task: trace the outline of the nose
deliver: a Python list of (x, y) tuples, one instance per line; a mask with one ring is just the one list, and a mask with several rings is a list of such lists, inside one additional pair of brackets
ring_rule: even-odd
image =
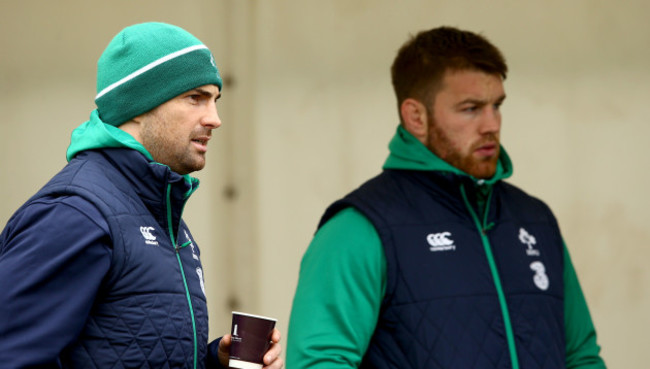
[(217, 109), (216, 104), (213, 102), (206, 107), (206, 111), (200, 123), (206, 128), (215, 129), (221, 126), (222, 123), (219, 116)]
[(498, 107), (491, 107), (484, 110), (484, 115), (481, 124), (480, 129), (482, 134), (497, 133), (500, 131), (501, 119), (501, 115)]

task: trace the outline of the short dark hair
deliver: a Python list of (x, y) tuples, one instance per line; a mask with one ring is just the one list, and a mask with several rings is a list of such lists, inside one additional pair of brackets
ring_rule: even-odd
[(396, 95), (399, 107), (406, 98), (414, 98), (429, 107), (431, 101), (441, 86), (443, 76), (446, 71), (477, 70), (490, 74), (499, 75), (505, 80), (507, 73), (507, 66), (504, 58), (500, 51), (484, 37), (472, 32), (444, 26), (420, 32), (414, 38), (413, 36), (400, 48), (391, 68), (392, 82)]

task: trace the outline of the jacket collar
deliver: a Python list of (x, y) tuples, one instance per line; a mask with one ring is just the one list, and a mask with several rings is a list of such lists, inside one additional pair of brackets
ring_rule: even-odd
[(126, 148), (105, 148), (94, 150), (86, 150), (75, 156), (74, 160), (96, 160), (105, 161), (119, 172), (124, 180), (115, 179), (113, 183), (123, 192), (139, 198), (158, 223), (166, 229), (172, 229), (175, 238), (181, 221), (184, 206), (189, 197), (198, 187), (199, 183), (198, 179), (178, 174), (165, 165), (151, 161), (140, 152)]

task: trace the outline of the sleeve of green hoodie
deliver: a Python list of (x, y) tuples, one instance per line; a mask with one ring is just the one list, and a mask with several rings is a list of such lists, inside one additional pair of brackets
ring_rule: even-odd
[[(358, 368), (374, 331), (385, 290), (386, 263), (380, 239), (371, 223), (355, 209), (349, 208), (339, 213), (319, 229), (303, 257), (289, 324), (287, 347), (287, 367), (294, 369), (308, 368), (312, 369), (327, 368)], [(586, 303), (570, 259), (565, 247), (565, 269), (564, 273), (565, 289), (566, 361), (568, 369), (585, 369), (606, 368), (599, 354), (595, 331)]]
[(385, 288), (386, 263), (380, 240), (372, 224), (355, 209), (347, 208), (337, 214), (319, 229), (302, 259), (298, 284), (292, 307), (287, 339), (287, 368), (297, 369), (302, 368), (318, 369), (323, 368), (357, 368), (360, 364), (375, 328)]
[(600, 348), (597, 342), (596, 332), (591, 318), (590, 313), (567, 249), (566, 245), (564, 245), (564, 265), (565, 303), (564, 310), (565, 314), (566, 362), (567, 368), (594, 369), (607, 368), (599, 354)]

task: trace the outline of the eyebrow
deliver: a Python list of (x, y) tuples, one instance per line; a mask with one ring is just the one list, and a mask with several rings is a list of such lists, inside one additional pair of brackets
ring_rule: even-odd
[[(457, 106), (460, 106), (466, 104), (487, 105), (490, 103), (486, 100), (482, 100), (478, 99), (469, 98), (467, 99), (462, 101), (457, 104)], [(501, 96), (495, 101), (495, 102), (499, 104), (504, 103), (502, 102), (506, 99), (506, 95), (505, 94)]]
[[(193, 90), (193, 91), (203, 96), (209, 98), (213, 98), (211, 97), (215, 96), (214, 94), (206, 90), (199, 88), (197, 88)], [(221, 97), (221, 93), (218, 93), (216, 96), (216, 99), (218, 99)]]

